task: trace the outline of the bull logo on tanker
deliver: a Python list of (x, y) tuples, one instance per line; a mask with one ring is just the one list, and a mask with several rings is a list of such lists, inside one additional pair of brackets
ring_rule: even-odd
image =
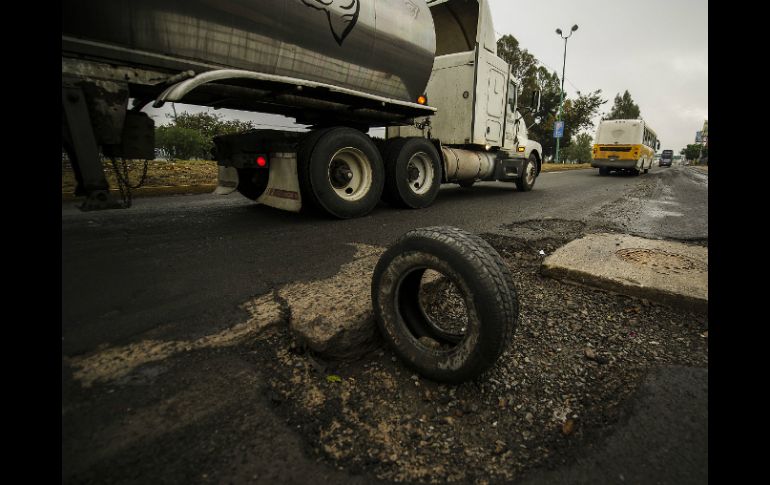
[(320, 10), (326, 13), (332, 34), (337, 43), (341, 45), (356, 24), (358, 19), (360, 7), (360, 0), (301, 0), (304, 4), (317, 10)]

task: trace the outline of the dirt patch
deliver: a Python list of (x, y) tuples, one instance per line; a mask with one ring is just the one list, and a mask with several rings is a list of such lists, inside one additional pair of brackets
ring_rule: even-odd
[[(288, 330), (279, 328), (256, 343), (261, 351), (250, 354), (266, 372), (276, 411), (302, 433), (310, 453), (352, 473), (372, 474), (386, 480), (431, 483), (448, 482), (485, 483), (515, 480), (532, 467), (548, 467), (570, 461), (582, 444), (602, 436), (618, 419), (620, 406), (636, 389), (649, 369), (664, 365), (708, 367), (708, 321), (704, 317), (636, 299), (553, 280), (539, 275), (541, 260), (559, 246), (596, 229), (570, 220), (528, 221), (505, 229), (521, 236), (483, 235), (500, 253), (512, 272), (521, 303), (520, 321), (511, 347), (482, 381), (448, 387), (423, 379), (407, 368), (385, 347), (353, 362), (323, 360), (293, 338)], [(436, 305), (454, 301), (446, 287), (435, 285), (444, 294), (433, 301)]]

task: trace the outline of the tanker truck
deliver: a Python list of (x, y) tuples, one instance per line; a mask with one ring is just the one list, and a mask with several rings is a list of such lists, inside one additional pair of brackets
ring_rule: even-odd
[[(495, 34), (488, 0), (62, 0), (62, 139), (77, 179), (76, 195), (86, 196), (81, 210), (98, 210), (121, 206), (112, 196), (103, 172), (102, 159), (154, 159), (154, 122), (142, 109), (174, 102), (284, 115), (310, 127), (306, 133), (263, 129), (215, 137), (213, 154), (219, 169), (217, 194), (237, 192), (262, 204), (294, 212), (310, 206), (338, 218), (360, 217), (370, 212), (380, 200), (396, 206), (418, 209), (433, 204), (441, 184), (452, 183), (468, 187), (479, 181), (510, 181), (521, 191), (531, 190), (541, 169), (542, 147), (528, 137), (522, 111), (539, 109), (539, 93), (532, 93), (531, 103), (520, 111), (518, 104), (521, 89), (508, 64), (497, 56)], [(385, 127), (385, 139), (370, 138), (369, 129)]]

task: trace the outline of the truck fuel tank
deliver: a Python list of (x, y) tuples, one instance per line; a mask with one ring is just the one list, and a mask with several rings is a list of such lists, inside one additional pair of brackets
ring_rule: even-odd
[(126, 65), (176, 72), (192, 70), (198, 73), (215, 69), (232, 68), (325, 83), (402, 101), (414, 102), (424, 93), (432, 69), (436, 46), (433, 18), (424, 0), (62, 0), (62, 56), (85, 56)]
[(444, 165), (445, 181), (450, 182), (480, 180), (490, 180), (494, 175), (496, 154), (491, 152), (468, 150), (443, 146), (441, 148)]

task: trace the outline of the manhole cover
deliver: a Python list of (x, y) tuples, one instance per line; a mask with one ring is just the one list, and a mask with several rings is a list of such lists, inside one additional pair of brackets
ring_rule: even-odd
[(708, 269), (707, 264), (701, 261), (679, 254), (656, 249), (629, 248), (616, 251), (616, 255), (622, 260), (630, 263), (649, 268), (658, 273), (663, 274), (680, 274), (690, 272), (706, 272)]

